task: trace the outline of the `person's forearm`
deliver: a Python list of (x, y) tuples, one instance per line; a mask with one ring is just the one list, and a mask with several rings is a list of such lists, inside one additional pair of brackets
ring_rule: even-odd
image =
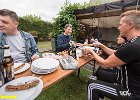
[(106, 46), (102, 44), (99, 46), (101, 50), (102, 49), (107, 55), (110, 55), (114, 53), (116, 51), (112, 49), (111, 49)]
[(102, 67), (104, 64), (105, 59), (104, 61), (104, 59), (94, 52), (92, 52), (92, 56), (93, 55), (95, 60), (99, 63), (100, 63)]

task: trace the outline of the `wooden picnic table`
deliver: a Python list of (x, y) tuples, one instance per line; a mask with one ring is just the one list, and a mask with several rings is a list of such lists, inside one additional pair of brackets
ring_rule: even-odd
[[(75, 71), (76, 70), (64, 70), (59, 66), (56, 71), (55, 71), (52, 73), (43, 75), (35, 74), (35, 76), (37, 77), (41, 77), (41, 78), (43, 82), (43, 90), (47, 89), (48, 88), (56, 83), (69, 75)], [(81, 59), (80, 57), (78, 61), (77, 59), (78, 63), (78, 68), (80, 68), (86, 64), (94, 59), (92, 56), (88, 55), (84, 55)], [(27, 76), (33, 76), (34, 74), (33, 72), (32, 74), (31, 69), (28, 69), (28, 70), (19, 74), (15, 75), (15, 79), (16, 78)]]

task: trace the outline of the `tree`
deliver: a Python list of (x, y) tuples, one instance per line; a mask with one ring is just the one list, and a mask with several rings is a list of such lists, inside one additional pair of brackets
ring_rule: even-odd
[(52, 23), (43, 21), (44, 20), (40, 19), (42, 18), (34, 15), (29, 15), (21, 17), (19, 19), (19, 28), (22, 30), (29, 32), (33, 33), (35, 32), (31, 32), (34, 31), (39, 34), (37, 35), (42, 38), (48, 39), (48, 36), (51, 31), (52, 31), (52, 26), (53, 28)]
[(71, 4), (70, 2), (69, 5), (67, 1), (66, 5), (65, 3), (63, 7), (62, 7), (60, 12), (59, 13), (59, 14), (57, 18), (54, 18), (54, 31), (53, 36), (56, 37), (57, 37), (58, 34), (62, 33), (64, 28), (65, 24), (72, 24), (73, 28), (73, 32), (72, 34), (74, 38), (75, 38), (80, 29), (79, 28), (79, 23), (76, 19), (76, 16), (74, 15), (74, 11), (78, 9), (82, 9), (88, 6), (88, 7), (93, 5), (90, 3), (85, 3), (82, 5), (78, 3)]

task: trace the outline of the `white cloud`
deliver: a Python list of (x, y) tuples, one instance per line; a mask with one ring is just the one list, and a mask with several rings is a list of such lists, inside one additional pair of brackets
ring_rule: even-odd
[[(30, 14), (39, 16), (44, 20), (51, 21), (53, 17), (56, 17), (61, 8), (64, 4), (65, 0), (0, 0), (0, 9), (10, 9), (14, 11), (20, 16), (30, 15)], [(71, 3), (80, 3), (89, 2), (89, 0), (67, 0)]]

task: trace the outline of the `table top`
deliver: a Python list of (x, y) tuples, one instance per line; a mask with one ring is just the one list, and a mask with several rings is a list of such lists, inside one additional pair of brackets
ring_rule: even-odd
[[(52, 72), (53, 73), (41, 75), (32, 73), (31, 70), (32, 69), (28, 69), (27, 71), (20, 73), (16, 75), (15, 74), (15, 78), (17, 78), (27, 76), (31, 76), (35, 75), (37, 77), (41, 77), (41, 78), (43, 82), (43, 90), (47, 89), (48, 88), (59, 81), (66, 77), (75, 71), (76, 70), (64, 70), (59, 66), (56, 71)], [(77, 59), (78, 63), (78, 68), (79, 68), (86, 64), (94, 59), (93, 57), (89, 55), (87, 55), (83, 56), (81, 59), (80, 57), (78, 61)]]

